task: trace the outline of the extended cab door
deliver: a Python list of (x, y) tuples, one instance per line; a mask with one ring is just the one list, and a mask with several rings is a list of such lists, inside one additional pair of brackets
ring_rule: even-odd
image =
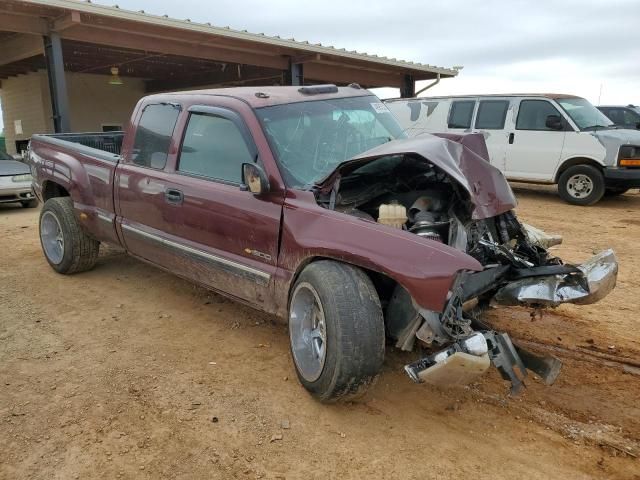
[[(275, 191), (258, 198), (241, 187), (241, 163), (259, 161), (258, 153), (250, 131), (237, 113), (229, 109), (204, 106), (192, 106), (184, 109), (173, 137), (182, 140), (173, 142), (167, 165), (162, 172), (141, 171), (141, 167), (130, 163), (121, 172), (121, 178), (129, 178), (129, 182), (122, 182), (119, 196), (122, 230), (128, 249), (134, 254), (151, 261), (173, 272), (267, 310), (276, 267), (283, 194)], [(139, 126), (144, 125), (144, 112)]]
[(506, 157), (505, 173), (507, 178), (548, 182), (552, 182), (557, 165), (561, 157), (566, 134), (565, 130), (557, 130), (546, 126), (548, 116), (557, 116), (561, 121), (566, 122), (560, 111), (547, 99), (541, 98), (539, 99), (524, 99), (520, 100), (515, 121), (511, 123), (508, 133), (508, 143)]

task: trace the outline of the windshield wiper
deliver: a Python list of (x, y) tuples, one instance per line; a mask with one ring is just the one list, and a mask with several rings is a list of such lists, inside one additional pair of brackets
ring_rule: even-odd
[(596, 124), (598, 125), (593, 125), (581, 128), (583, 129), (581, 130), (596, 130), (600, 128), (611, 128), (613, 129), (618, 127), (615, 125), (602, 125)]

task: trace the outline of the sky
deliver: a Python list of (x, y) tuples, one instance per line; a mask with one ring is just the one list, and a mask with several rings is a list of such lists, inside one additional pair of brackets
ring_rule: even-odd
[[(640, 0), (530, 0), (476, 0), (335, 1), (309, 2), (276, 0), (118, 0), (93, 2), (112, 6), (117, 1), (120, 7), (200, 22), (300, 40), (445, 67), (464, 66), (457, 78), (444, 80), (428, 91), (430, 95), (505, 93), (567, 93), (583, 96), (595, 104), (640, 104)], [(376, 92), (381, 97), (399, 96), (396, 89), (383, 89)]]

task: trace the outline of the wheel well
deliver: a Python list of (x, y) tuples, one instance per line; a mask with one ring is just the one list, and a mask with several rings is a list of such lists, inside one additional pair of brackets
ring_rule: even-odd
[(392, 295), (397, 284), (395, 280), (382, 273), (347, 262), (329, 257), (318, 256), (308, 259), (299, 266), (290, 283), (289, 292), (287, 303), (287, 309), (289, 303), (293, 285), (294, 285), (301, 272), (309, 265), (314, 262), (322, 260), (328, 260), (353, 266), (361, 270), (370, 278), (375, 288), (384, 311), (387, 304)]
[(60, 185), (52, 181), (46, 181), (43, 186), (42, 195), (45, 202), (49, 199), (59, 197), (66, 197), (70, 196), (68, 191)]
[(577, 157), (565, 161), (560, 167), (557, 172), (555, 178), (555, 183), (558, 183), (560, 177), (564, 171), (573, 166), (580, 165), (590, 165), (600, 170), (604, 167), (601, 164), (592, 159), (581, 157)]

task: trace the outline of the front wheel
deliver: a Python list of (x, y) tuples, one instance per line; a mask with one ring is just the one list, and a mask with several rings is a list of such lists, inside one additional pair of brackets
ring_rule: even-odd
[(95, 265), (99, 251), (99, 242), (87, 235), (74, 215), (72, 199), (68, 197), (50, 198), (45, 203), (40, 214), (39, 230), (41, 243), (45, 257), (52, 268), (59, 273), (68, 274), (89, 270)]
[(290, 347), (298, 378), (305, 388), (320, 401), (327, 402), (358, 397), (373, 382), (380, 371), (384, 359), (385, 341), (383, 313), (377, 293), (371, 281), (363, 271), (353, 266), (322, 259), (307, 266), (294, 284), (290, 300), (289, 317)]
[(592, 205), (599, 201), (603, 196), (605, 192), (605, 186), (604, 177), (601, 171), (597, 168), (590, 165), (575, 165), (564, 171), (560, 176), (558, 184), (558, 190), (561, 197), (567, 202), (576, 205), (587, 206)]

